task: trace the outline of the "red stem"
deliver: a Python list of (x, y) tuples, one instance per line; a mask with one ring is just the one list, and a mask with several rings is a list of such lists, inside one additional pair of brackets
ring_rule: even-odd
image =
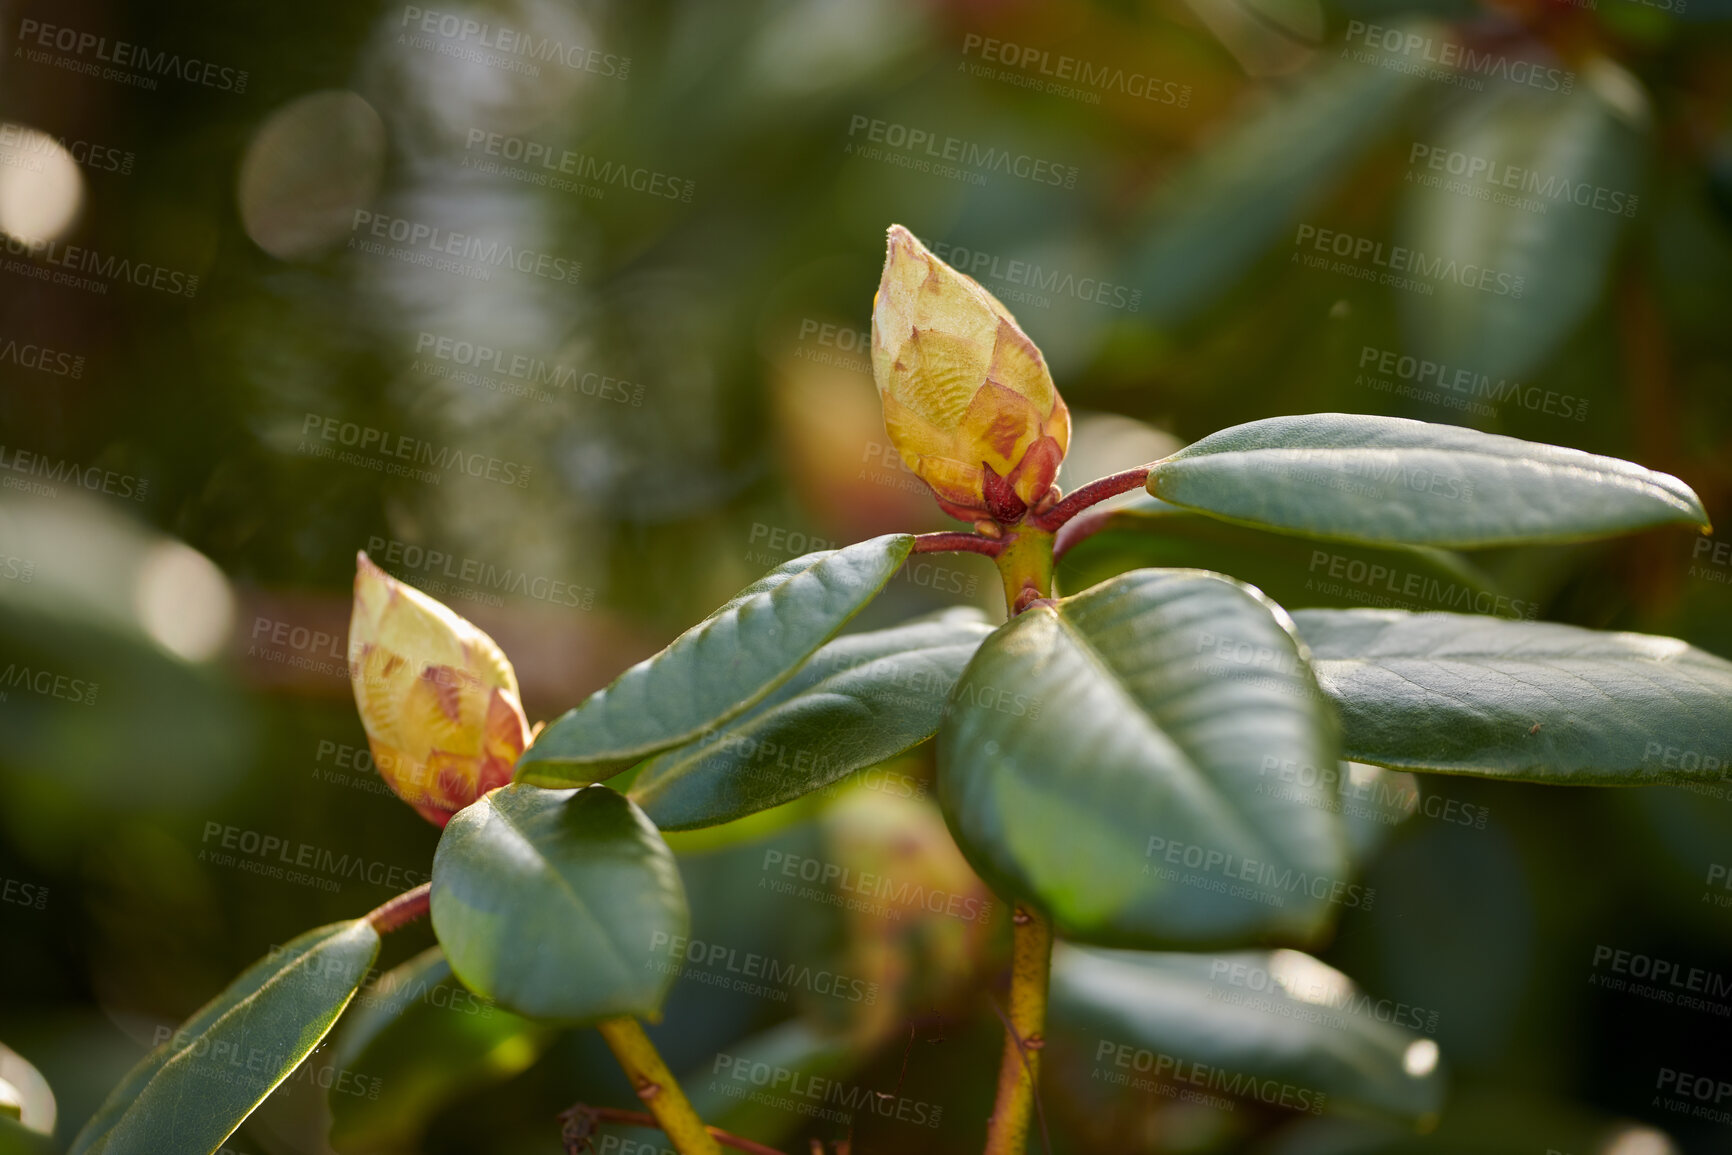
[(1073, 548), (1096, 533), (1106, 528), (1115, 511), (1108, 510), (1092, 512), (1076, 518), (1065, 525), (1056, 536), (1053, 554), (1055, 565)]
[(429, 914), (431, 883), (425, 883), (387, 901), (365, 916), (367, 920), (379, 934), (388, 933)]
[(1101, 478), (1074, 491), (1045, 512), (1032, 515), (1028, 520), (1034, 527), (1050, 532), (1055, 532), (1083, 510), (1111, 497), (1144, 486), (1152, 465), (1143, 465), (1135, 468)]
[(946, 552), (974, 552), (997, 558), (1004, 546), (1000, 539), (989, 538), (979, 534), (957, 531), (946, 531), (915, 535), (912, 553)]

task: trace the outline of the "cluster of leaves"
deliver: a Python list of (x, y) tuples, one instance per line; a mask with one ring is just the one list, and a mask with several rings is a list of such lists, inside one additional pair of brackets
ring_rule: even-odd
[[(1341, 1011), (1345, 977), (1291, 950), (1243, 957), (1247, 966), (1328, 976), (1324, 983), (1284, 983), (1275, 998), (1321, 998), (1312, 1015), (1235, 1031), (1234, 1020), (1264, 1012), (1196, 998), (1210, 962), (1156, 951), (1231, 950), (1315, 942), (1330, 924), (1332, 889), (1352, 875), (1354, 843), (1329, 784), (1344, 759), (1374, 767), (1566, 783), (1635, 784), (1679, 779), (1647, 757), (1649, 734), (1705, 745), (1723, 730), (1732, 696), (1732, 665), (1672, 639), (1445, 612), (1283, 609), (1252, 584), (1205, 568), (1136, 568), (1032, 607), (994, 630), (975, 612), (951, 611), (888, 629), (837, 636), (908, 559), (917, 539), (897, 533), (792, 560), (750, 586), (664, 649), (546, 727), (519, 763), (516, 783), (488, 794), (450, 820), (434, 861), (430, 913), (443, 951), (412, 963), (440, 982), (455, 978), (516, 1014), (478, 1046), (557, 1025), (659, 1013), (677, 967), (655, 964), (654, 945), (687, 933), (690, 912), (663, 830), (720, 826), (820, 789), (936, 736), (943, 815), (966, 858), (1001, 895), (1049, 913), (1066, 940), (1054, 968), (1055, 1038), (1088, 1030), (1318, 1089), (1332, 1105), (1418, 1119), (1435, 1115), (1441, 1094), (1435, 1051), (1405, 1031)], [(1441, 550), (1576, 539), (1707, 520), (1693, 493), (1674, 478), (1613, 459), (1449, 427), (1354, 415), (1269, 419), (1220, 432), (1150, 466), (1143, 505), (1072, 522), (1061, 546), (1097, 556), (1086, 574), (1176, 541), (1222, 558), (1337, 542), (1420, 573), (1465, 575), (1467, 562)], [(85, 1129), (73, 1151), (213, 1150), (321, 1041), (377, 956), (379, 936), (365, 918), (311, 931), (250, 970), (138, 1066)], [(396, 1009), (370, 1009), (362, 1046), (389, 1032)], [(756, 763), (765, 746), (803, 753), (766, 774)], [(1235, 898), (1216, 883), (1232, 876), (1259, 893)]]

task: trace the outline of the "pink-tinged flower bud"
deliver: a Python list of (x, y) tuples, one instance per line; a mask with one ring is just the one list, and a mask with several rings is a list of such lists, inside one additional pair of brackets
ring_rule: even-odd
[(976, 282), (936, 257), (900, 225), (890, 227), (887, 259), (873, 309), (872, 362), (889, 438), (907, 467), (929, 485), (944, 511), (967, 522), (987, 518), (1011, 524), (1047, 497), (1069, 445), (1069, 412), (1056, 390), (1041, 353), (1002, 304)]
[(450, 816), (488, 791), (510, 782), (516, 760), (531, 738), (514, 671), (506, 656), (488, 635), (438, 601), (390, 576), (361, 553), (358, 557), (349, 645), (352, 688), (376, 764), (391, 789), (437, 826), (444, 827)]

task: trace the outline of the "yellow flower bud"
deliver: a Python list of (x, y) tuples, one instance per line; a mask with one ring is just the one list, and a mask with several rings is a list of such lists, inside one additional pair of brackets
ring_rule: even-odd
[(887, 258), (873, 309), (872, 360), (889, 438), (906, 466), (929, 485), (943, 510), (961, 520), (1013, 523), (1047, 497), (1069, 445), (1069, 412), (1056, 390), (1041, 353), (999, 301), (977, 283), (934, 256), (907, 229), (890, 227)]
[(437, 826), (444, 827), (451, 815), (490, 790), (510, 782), (514, 764), (531, 739), (515, 674), (509, 660), (488, 635), (435, 599), (391, 577), (362, 554), (358, 555), (349, 645), (352, 688), (376, 764), (391, 789)]

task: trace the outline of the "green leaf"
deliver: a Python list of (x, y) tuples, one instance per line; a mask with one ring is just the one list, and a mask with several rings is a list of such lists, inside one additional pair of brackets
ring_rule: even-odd
[(381, 1095), (333, 1087), (328, 1096), (333, 1118), (331, 1143), (337, 1150), (362, 1152), (414, 1148), (434, 1113), (462, 1095), (514, 1076), (532, 1064), (550, 1040), (553, 1032), (474, 996), (455, 979), (441, 949), (435, 946), (381, 976), (376, 983), (359, 994), (340, 1035), (331, 1063), (338, 1068), (363, 1073), (385, 1091)]
[(603, 785), (554, 792), (520, 784), (497, 789), (455, 815), (446, 828), (434, 857), (431, 913), (434, 929), (455, 974), (472, 990), (528, 1017), (584, 1024), (624, 1014), (655, 1016), (676, 971), (655, 944), (686, 933), (690, 914), (674, 857), (648, 818), (630, 801)]
[(1694, 492), (1677, 478), (1610, 457), (1443, 424), (1354, 414), (1327, 413), (1264, 419), (1213, 433), (1153, 466), (1146, 488), (1157, 498), (1232, 522), (1329, 539), (1366, 543), (1469, 547), (1590, 539), (1668, 524), (1707, 527), (1707, 516)]
[[(1495, 596), (1487, 578), (1458, 555), (1428, 547), (1348, 545), (1236, 525), (1145, 498), (1147, 504), (1111, 514), (1102, 528), (1066, 552), (1057, 576), (1065, 591), (1083, 590), (1119, 573), (1138, 568), (1198, 568), (1224, 573), (1256, 586), (1283, 607), (1399, 606), (1416, 609), (1445, 609)], [(1514, 601), (1511, 614), (1521, 614), (1528, 603)]]
[(1311, 610), (1294, 614), (1301, 635), (1312, 650), (1318, 683), (1339, 708), (1347, 758), (1393, 768), (1580, 785), (1625, 785), (1723, 778), (1732, 762), (1732, 663), (1671, 638), (1460, 614)]
[(352, 920), (309, 931), (251, 967), (130, 1071), (74, 1140), (70, 1155), (146, 1152), (213, 1153), (236, 1128), (319, 1044), (353, 995), (377, 955), (380, 939), (366, 920)]
[(1297, 223), (1304, 211), (1346, 177), (1354, 160), (1398, 117), (1407, 97), (1419, 87), (1418, 78), (1400, 71), (1339, 62), (1312, 73), (1259, 106), (1250, 118), (1231, 128), (1163, 188), (1152, 207), (1153, 226), (1132, 257), (1131, 274), (1145, 289), (1144, 306), (1159, 320), (1173, 324), (1190, 318), (1231, 288), (1237, 278)]
[(783, 564), (744, 590), (659, 653), (638, 664), (547, 727), (519, 760), (517, 780), (547, 786), (583, 785), (606, 778), (654, 753), (690, 741), (747, 709), (787, 679), (881, 590), (911, 552), (913, 537), (894, 533), (836, 550), (808, 554)]
[(977, 871), (1002, 894), (1031, 899), (1075, 939), (1129, 945), (1210, 946), (1307, 939), (1325, 926), (1332, 906), (1363, 894), (1342, 881), (1346, 862), (1339, 824), (1318, 781), (1275, 789), (1282, 765), (1335, 766), (1334, 722), (1280, 610), (1251, 587), (1202, 571), (1142, 570), (1121, 576), (1079, 595), (1029, 609), (986, 639), (954, 691), (938, 743), (940, 801), (953, 834)]
[(981, 612), (959, 608), (898, 627), (843, 637), (821, 648), (797, 674), (752, 709), (692, 743), (657, 756), (644, 766), (628, 793), (660, 828), (676, 830), (720, 824), (784, 803), (901, 753), (936, 734), (948, 693), (982, 639), (993, 631)]
[(1091, 950), (1060, 945), (1053, 959), (1051, 1016), (1055, 1033), (1091, 1060), (1096, 1078), (1112, 1081), (1167, 1078), (1211, 1093), (1225, 1094), (1306, 1113), (1346, 1111), (1418, 1122), (1438, 1115), (1444, 1090), (1435, 1042), (1412, 1032), (1435, 1028), (1431, 1013), (1393, 1000), (1376, 1000), (1357, 990), (1345, 974), (1297, 951), (1247, 952), (1219, 956)]
[[(1433, 294), (1404, 293), (1404, 320), (1416, 354), (1455, 370), (1465, 370), (1500, 386), (1541, 366), (1592, 310), (1606, 288), (1617, 238), (1637, 207), (1644, 166), (1645, 110), (1641, 84), (1612, 64), (1590, 63), (1572, 92), (1546, 92), (1529, 87), (1503, 86), (1489, 93), (1466, 95), (1427, 143), (1433, 151), (1412, 162), (1399, 239), (1420, 267), (1431, 261), (1451, 262), (1464, 273), (1461, 280), (1437, 279)], [(1468, 162), (1475, 166), (1470, 172), (1447, 167)]]

